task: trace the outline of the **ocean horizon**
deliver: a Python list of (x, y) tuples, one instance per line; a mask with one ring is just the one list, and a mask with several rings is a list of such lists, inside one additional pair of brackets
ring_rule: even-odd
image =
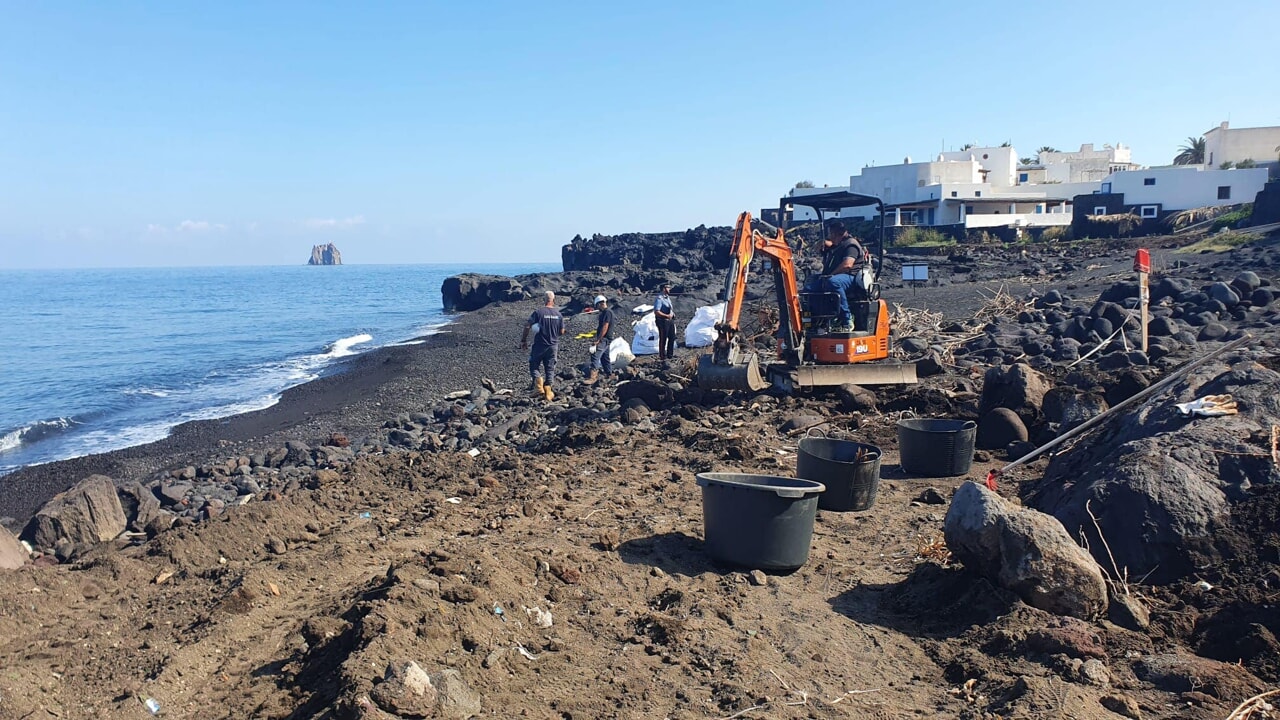
[(559, 271), (559, 263), (444, 263), (415, 265), (379, 264), (0, 270), (0, 307), (7, 309), (0, 377), (0, 476), (26, 466), (132, 447), (162, 439), (177, 425), (194, 420), (215, 419), (271, 407), (283, 391), (330, 373), (340, 360), (379, 348), (418, 341), (448, 324), (439, 289), (444, 279), (461, 271), (510, 275)]

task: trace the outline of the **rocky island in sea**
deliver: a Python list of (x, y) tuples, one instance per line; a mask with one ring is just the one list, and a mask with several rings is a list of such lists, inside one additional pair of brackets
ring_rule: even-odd
[(314, 245), (307, 265), (342, 265), (342, 260), (341, 253), (333, 243), (319, 245)]

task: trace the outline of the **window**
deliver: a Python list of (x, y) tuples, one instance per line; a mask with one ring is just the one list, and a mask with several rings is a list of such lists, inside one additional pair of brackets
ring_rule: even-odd
[(982, 195), (981, 191), (975, 191), (975, 197), (981, 197)]
[(970, 214), (968, 215), (974, 214), (974, 207), (972, 206), (965, 206), (964, 205), (966, 214)]
[(1143, 218), (1153, 218), (1157, 217), (1158, 211), (1158, 206), (1152, 205), (1143, 205), (1140, 210), (1140, 216)]
[(1156, 179), (1152, 177), (1147, 177), (1149, 178), (1144, 178), (1143, 182), (1144, 186), (1154, 186), (1156, 183)]
[(1112, 193), (1112, 183), (1108, 182), (1101, 183), (1101, 193), (1108, 194)]
[(1217, 198), (1221, 200), (1231, 199), (1231, 186), (1219, 186), (1217, 190)]
[(1028, 182), (1029, 177), (1029, 173), (1019, 173), (1019, 182), (1023, 183)]
[(1043, 214), (1044, 210), (1044, 206), (1042, 205), (1037, 204), (1035, 208), (1035, 213), (1038, 214)]
[(920, 179), (919, 178), (917, 187), (923, 187), (926, 185), (926, 181), (924, 179)]
[(957, 191), (951, 191), (950, 196), (954, 198), (958, 196), (958, 195)]
[(1095, 216), (1103, 216), (1107, 215), (1107, 208), (1104, 206), (1096, 206), (1094, 209), (1092, 214)]

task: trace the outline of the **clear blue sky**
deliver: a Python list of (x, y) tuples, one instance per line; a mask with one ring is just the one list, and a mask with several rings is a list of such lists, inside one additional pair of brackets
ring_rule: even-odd
[(1043, 144), (1072, 150), (1082, 143), (1125, 142), (1141, 164), (1167, 164), (1181, 143), (1229, 117), (1233, 126), (1280, 125), (1280, 98), (1274, 76), (1280, 4), (1274, 0), (1199, 2), (939, 2), (887, 3), (821, 2), (465, 3), (39, 2), (0, 0), (0, 268), (295, 263), (306, 261), (312, 244), (333, 241), (352, 263), (558, 261), (560, 246), (576, 233), (676, 230), (731, 222), (738, 211), (769, 206), (798, 179), (839, 185), (864, 165), (928, 157), (944, 147), (1012, 141), (1024, 156)]

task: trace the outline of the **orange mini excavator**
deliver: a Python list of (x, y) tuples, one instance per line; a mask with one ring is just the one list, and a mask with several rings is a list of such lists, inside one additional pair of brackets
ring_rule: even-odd
[[(824, 238), (828, 214), (844, 208), (876, 205), (878, 212), (878, 234), (873, 243), (876, 253), (869, 259), (873, 277), (864, 302), (849, 302), (857, 323), (853, 332), (832, 332), (832, 321), (837, 314), (838, 298), (833, 291), (802, 292), (797, 280), (792, 251), (783, 230), (743, 212), (737, 221), (724, 293), (725, 309), (711, 353), (700, 358), (697, 376), (698, 386), (709, 389), (759, 391), (773, 384), (788, 392), (849, 383), (862, 385), (911, 384), (917, 381), (914, 364), (889, 361), (890, 327), (887, 305), (879, 296), (879, 276), (884, 256), (884, 213), (882, 200), (873, 196), (841, 191), (782, 198), (779, 214), (785, 218), (794, 205), (813, 208), (822, 222)], [(750, 266), (756, 252), (766, 257), (772, 267), (779, 316), (776, 360), (762, 364), (750, 343), (739, 336), (739, 323)]]

